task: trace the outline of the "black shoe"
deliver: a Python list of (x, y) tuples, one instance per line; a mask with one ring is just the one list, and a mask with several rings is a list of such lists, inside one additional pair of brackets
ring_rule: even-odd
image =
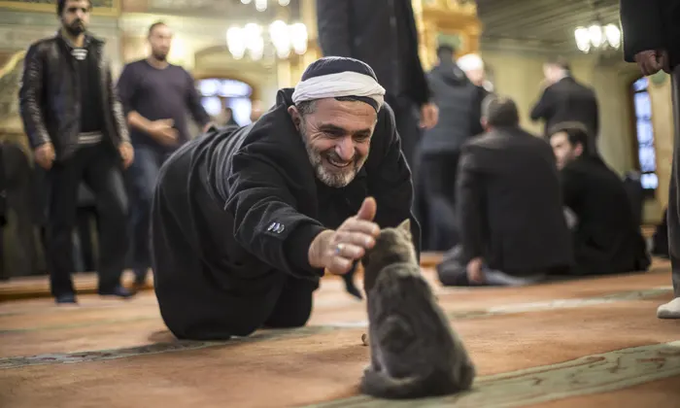
[(114, 296), (119, 297), (125, 299), (130, 298), (136, 294), (132, 292), (120, 285), (110, 290), (99, 290), (99, 295), (104, 296)]
[(77, 304), (77, 301), (75, 297), (75, 294), (71, 293), (65, 293), (67, 294), (63, 294), (55, 296), (55, 302), (58, 304)]

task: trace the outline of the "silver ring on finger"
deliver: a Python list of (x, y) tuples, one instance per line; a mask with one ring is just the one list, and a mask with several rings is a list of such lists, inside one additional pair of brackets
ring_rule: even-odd
[(345, 245), (341, 243), (340, 243), (336, 245), (335, 249), (335, 253), (336, 255), (340, 255), (341, 254), (343, 250)]

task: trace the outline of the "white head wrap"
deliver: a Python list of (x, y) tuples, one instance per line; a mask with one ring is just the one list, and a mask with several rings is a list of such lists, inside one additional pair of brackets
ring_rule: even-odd
[(298, 83), (292, 96), (293, 103), (296, 103), (319, 99), (352, 96), (370, 98), (377, 104), (377, 111), (381, 108), (384, 102), (385, 89), (371, 76), (356, 72), (350, 71), (341, 72), (311, 77)]
[(456, 60), (456, 64), (465, 72), (468, 72), (474, 70), (484, 70), (484, 65), (483, 61), (479, 55), (475, 54), (466, 54)]

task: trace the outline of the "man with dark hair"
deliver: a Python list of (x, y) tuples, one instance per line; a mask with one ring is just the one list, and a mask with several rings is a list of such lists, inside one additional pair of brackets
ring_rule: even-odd
[(530, 116), (533, 121), (543, 120), (545, 124), (545, 135), (547, 139), (549, 129), (558, 123), (570, 121), (581, 122), (586, 126), (591, 137), (589, 143), (591, 154), (597, 154), (597, 146), (596, 142), (599, 131), (599, 109), (597, 99), (593, 89), (578, 82), (572, 75), (569, 63), (561, 57), (548, 61), (543, 67), (545, 78), (544, 82), (546, 86), (539, 100), (532, 109)]
[(115, 93), (109, 63), (104, 54), (104, 42), (87, 32), (92, 5), (89, 0), (63, 0), (56, 4), (62, 26), (56, 36), (38, 41), (30, 46), (27, 52), (19, 96), (21, 117), (38, 165), (47, 170), (47, 178), (50, 192), (48, 210), (47, 245), (52, 293), (58, 303), (77, 303), (70, 275), (74, 270), (72, 232), (74, 226), (79, 185), (83, 180), (95, 195), (100, 219), (99, 260), (99, 294), (128, 297), (132, 294), (119, 284), (127, 246), (125, 222), (127, 202), (121, 171), (133, 161), (133, 153), (121, 108)]
[(577, 275), (611, 274), (646, 270), (650, 263), (645, 244), (633, 213), (631, 202), (622, 181), (616, 173), (608, 167), (600, 157), (590, 154), (588, 128), (577, 122), (565, 122), (554, 126), (549, 132), (551, 145), (555, 154), (560, 172), (564, 205), (570, 209), (576, 217), (576, 225), (573, 229), (575, 266), (572, 272)]
[(545, 141), (526, 132), (519, 127), (519, 117), (516, 105), (512, 100), (502, 97), (488, 96), (483, 103), (482, 120), (486, 133), (469, 140), (462, 148), (457, 184), (458, 216), (461, 235), (461, 244), (449, 251), (437, 269), (440, 281), (445, 285), (461, 286), (474, 285), (524, 285), (540, 281), (549, 274), (565, 272), (572, 263), (570, 236), (563, 213), (558, 175), (551, 149)]
[(276, 105), (252, 125), (209, 132), (180, 148), (161, 168), (152, 209), (152, 244), (156, 289), (162, 317), (170, 330), (179, 338), (208, 340), (248, 335), (263, 326), (277, 328), (304, 326), (310, 316), (313, 295), (325, 270), (336, 275), (347, 274), (374, 243), (380, 228), (393, 227), (410, 218), (416, 250), (419, 254), (419, 225), (411, 215), (412, 195), (411, 173), (403, 157), (392, 110), (384, 102), (384, 89), (379, 85), (372, 69), (362, 61), (346, 58), (323, 58), (309, 65), (295, 89), (279, 90)]
[(662, 70), (671, 75), (674, 127), (674, 149), (667, 214), (669, 251), (672, 267), (672, 277), (675, 299), (659, 307), (656, 314), (660, 318), (680, 319), (680, 173), (680, 112), (680, 23), (680, 0), (647, 0), (643, 2), (632, 0), (620, 0), (620, 10), (625, 60), (637, 63), (643, 75), (652, 75)]
[(149, 244), (150, 213), (153, 190), (161, 165), (173, 151), (190, 139), (186, 113), (190, 112), (195, 121), (206, 131), (210, 125), (210, 119), (202, 105), (191, 75), (180, 66), (170, 64), (167, 60), (171, 45), (173, 34), (169, 27), (163, 22), (156, 22), (149, 27), (148, 36), (151, 52), (147, 58), (127, 64), (124, 68), (117, 85), (119, 94), (130, 130), (132, 143), (135, 148), (136, 158), (126, 175), (131, 202), (130, 213), (132, 232), (132, 260), (136, 287), (144, 286), (148, 270), (151, 266)]
[(476, 100), (476, 88), (454, 61), (454, 48), (448, 45), (440, 45), (437, 51), (439, 62), (427, 75), (429, 86), (432, 91), (433, 100), (440, 110), (439, 120), (434, 128), (425, 131), (419, 145), (419, 167), (418, 176), (424, 196), (423, 200), (427, 203), (427, 212), (430, 216), (426, 230), (428, 235), (426, 239), (428, 250), (439, 251), (451, 249), (458, 241), (458, 235), (455, 217), (455, 184), (460, 148), (466, 140), (473, 136), (480, 117), (474, 115), (480, 109), (473, 106)]

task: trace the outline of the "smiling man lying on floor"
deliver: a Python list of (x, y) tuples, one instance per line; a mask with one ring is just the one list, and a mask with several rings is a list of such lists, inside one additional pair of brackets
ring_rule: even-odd
[(156, 292), (162, 316), (167, 326), (178, 338), (207, 340), (249, 335), (260, 327), (286, 328), (303, 326), (311, 315), (313, 291), (317, 289), (325, 269), (334, 274), (346, 274), (373, 244), (380, 228), (396, 226), (409, 217), (419, 254), (420, 227), (411, 215), (412, 197), (411, 174), (402, 154), (393, 112), (383, 101), (384, 92), (371, 68), (363, 62), (348, 58), (328, 57), (316, 61), (308, 67), (295, 89), (279, 90), (276, 105), (253, 124), (236, 130), (211, 132), (190, 142), (175, 153), (162, 168), (155, 194), (152, 215), (152, 246)]

